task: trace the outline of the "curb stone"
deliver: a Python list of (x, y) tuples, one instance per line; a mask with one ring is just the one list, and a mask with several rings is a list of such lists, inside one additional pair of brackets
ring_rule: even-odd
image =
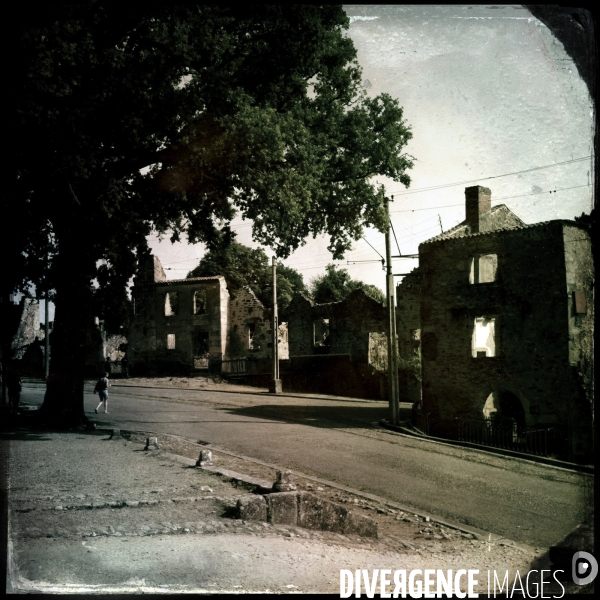
[[(415, 517), (409, 520), (421, 521), (442, 526), (448, 529), (471, 535), (473, 540), (485, 540), (491, 543), (495, 543), (504, 537), (477, 528), (448, 522), (428, 513), (415, 509), (367, 492), (363, 492), (331, 481), (307, 475), (297, 471), (287, 469), (295, 476), (366, 499), (376, 502), (388, 508), (401, 511)], [(271, 490), (272, 483), (232, 471), (214, 466), (212, 467), (199, 467), (197, 468), (215, 473), (255, 488), (265, 488)], [(287, 470), (283, 467), (229, 451), (213, 444), (207, 444), (204, 448), (209, 448), (214, 451), (246, 461), (269, 467), (277, 471)], [(195, 444), (194, 442), (183, 437), (171, 434), (127, 430), (128, 433), (134, 433), (140, 435), (150, 435), (168, 437), (187, 443)], [(196, 466), (196, 461), (183, 456), (165, 452), (160, 452), (163, 456), (176, 460), (190, 466)], [(515, 547), (529, 548), (528, 544), (516, 544)]]

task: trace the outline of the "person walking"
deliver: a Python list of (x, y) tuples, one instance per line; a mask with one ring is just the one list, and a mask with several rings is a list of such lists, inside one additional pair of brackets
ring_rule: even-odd
[(110, 373), (105, 372), (104, 376), (100, 378), (96, 384), (94, 391), (94, 394), (98, 393), (100, 401), (98, 405), (95, 409), (95, 413), (98, 414), (98, 410), (103, 402), (105, 406), (104, 414), (108, 413), (108, 388), (110, 385), (108, 378)]

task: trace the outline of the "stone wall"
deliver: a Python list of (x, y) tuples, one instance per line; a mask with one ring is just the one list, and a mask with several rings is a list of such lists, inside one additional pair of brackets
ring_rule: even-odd
[(290, 351), (290, 357), (323, 354), (347, 354), (368, 364), (369, 350), (369, 334), (373, 332), (384, 333), (386, 329), (385, 307), (380, 303), (369, 296), (362, 290), (355, 290), (345, 301), (322, 304), (314, 304), (300, 293), (295, 296), (285, 312), (285, 318), (288, 324), (288, 331)]
[(422, 395), (422, 387), (420, 379), (421, 335), (420, 306), (422, 289), (422, 278), (420, 270), (416, 268), (399, 283), (396, 288), (396, 328), (398, 340), (399, 360), (399, 394), (400, 402), (420, 402)]
[(252, 357), (257, 359), (272, 357), (272, 340), (271, 311), (267, 311), (251, 289), (246, 286), (236, 291), (229, 303), (229, 332), (227, 338), (227, 357), (231, 359)]
[[(580, 228), (572, 225), (564, 225), (563, 232), (566, 272), (566, 289), (568, 300), (569, 360), (573, 385), (577, 392), (573, 404), (572, 419), (574, 423), (594, 422), (594, 357), (593, 338), (595, 310), (594, 295), (594, 265), (590, 238), (587, 232)], [(574, 442), (577, 454), (585, 453), (585, 448), (594, 448), (593, 426), (588, 433), (582, 432)]]
[(21, 314), (17, 330), (12, 339), (11, 344), (11, 358), (18, 360), (22, 359), (30, 345), (37, 341), (45, 340), (45, 332), (40, 327), (39, 303), (36, 299), (26, 298), (22, 298), (19, 307)]
[(361, 290), (355, 290), (345, 301), (323, 304), (314, 304), (300, 293), (295, 296), (282, 317), (288, 323), (289, 350), (290, 356), (289, 373), (282, 375), (284, 390), (307, 391), (359, 397), (380, 397), (381, 352), (375, 352), (374, 347), (386, 330), (386, 318), (385, 307)]
[[(164, 373), (169, 372), (187, 374), (196, 368), (207, 368), (220, 370), (220, 365), (226, 351), (229, 295), (227, 291), (224, 278), (220, 276), (167, 281), (157, 257), (149, 257), (136, 279), (132, 294), (134, 303), (135, 317), (129, 335), (128, 356), (132, 373)], [(201, 295), (202, 302), (195, 295), (196, 291)]]
[[(419, 269), (422, 273), (421, 328), (423, 388), (424, 408), (439, 422), (472, 417), (481, 418), (489, 397), (509, 394), (521, 404), (526, 427), (569, 424), (572, 441), (589, 428), (588, 424), (573, 422), (573, 408), (578, 401), (568, 357), (570, 345), (576, 347), (575, 335), (591, 340), (590, 317), (580, 318), (582, 333), (569, 325), (569, 301), (564, 236), (585, 235), (578, 227), (566, 227), (560, 220), (523, 228), (472, 235), (421, 244)], [(496, 356), (474, 356), (474, 330), (476, 317), (494, 318)], [(469, 283), (474, 256), (497, 255), (496, 281), (476, 284)], [(571, 251), (572, 287), (591, 281), (587, 250)]]

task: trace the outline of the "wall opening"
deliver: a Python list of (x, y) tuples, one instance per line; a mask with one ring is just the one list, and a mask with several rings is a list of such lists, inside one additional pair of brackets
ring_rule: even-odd
[(167, 334), (167, 349), (171, 350), (175, 349), (176, 345), (176, 338), (175, 334)]
[(252, 323), (247, 325), (248, 343), (248, 349), (254, 349), (255, 324)]
[(330, 346), (330, 320), (327, 318), (318, 318), (313, 321), (313, 345), (321, 347)]
[(476, 358), (493, 357), (497, 355), (496, 332), (496, 317), (475, 317), (472, 341), (472, 356)]
[(498, 260), (496, 254), (487, 254), (485, 255), (481, 255), (471, 258), (469, 282), (472, 284), (489, 283), (496, 281)]
[(511, 421), (515, 424), (515, 430), (520, 432), (524, 430), (526, 425), (525, 411), (521, 402), (514, 393), (505, 390), (498, 392), (494, 392), (488, 396), (483, 408), (483, 418), (506, 422)]
[(192, 335), (193, 355), (194, 369), (204, 369), (208, 368), (209, 348), (209, 333), (206, 331), (194, 331)]
[(193, 314), (198, 315), (207, 313), (206, 304), (206, 290), (195, 290), (193, 297)]
[(420, 348), (421, 342), (421, 330), (419, 329), (411, 329), (410, 331), (410, 335), (411, 345), (414, 350), (418, 350)]
[(165, 294), (165, 299), (164, 312), (165, 316), (174, 316), (178, 314), (178, 292), (170, 292)]

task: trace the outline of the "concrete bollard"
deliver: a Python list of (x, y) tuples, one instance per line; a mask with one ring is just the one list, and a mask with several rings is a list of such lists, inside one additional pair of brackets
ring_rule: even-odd
[(150, 437), (146, 439), (146, 444), (144, 450), (146, 451), (159, 449), (159, 445), (158, 442), (157, 437)]
[(196, 467), (214, 466), (212, 458), (212, 452), (209, 450), (202, 450), (198, 459), (196, 463)]
[(111, 436), (110, 439), (113, 440), (122, 440), (121, 433), (120, 429), (116, 428), (113, 428), (111, 432)]
[(296, 490), (296, 486), (293, 480), (291, 471), (287, 470), (282, 471), (277, 471), (276, 477), (277, 478), (272, 488), (274, 492), (285, 492), (292, 491)]

